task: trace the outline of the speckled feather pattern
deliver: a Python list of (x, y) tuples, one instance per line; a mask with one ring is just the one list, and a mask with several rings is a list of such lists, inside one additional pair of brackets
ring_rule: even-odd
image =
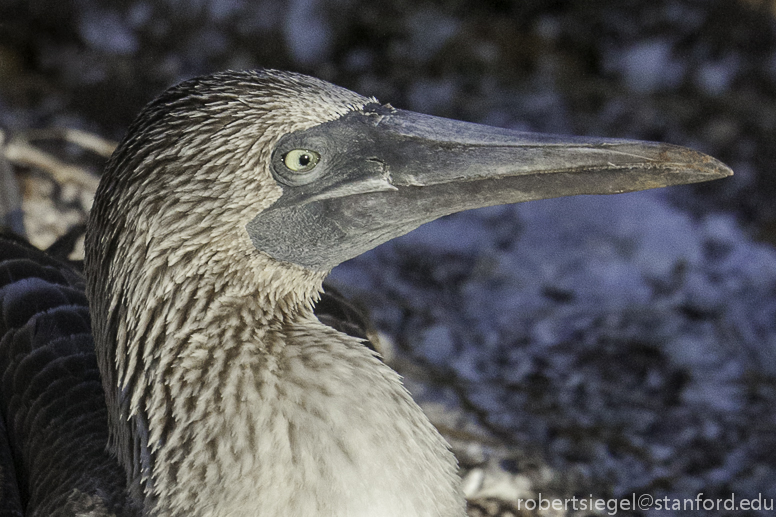
[(398, 375), (377, 359), (362, 343), (319, 323), (311, 312), (325, 274), (274, 260), (254, 248), (244, 226), (282, 194), (269, 170), (271, 148), (283, 134), (327, 122), (375, 101), (310, 77), (273, 71), (224, 73), (183, 83), (165, 93), (143, 111), (112, 158), (96, 196), (87, 234), (86, 266), (96, 350), (109, 409), (110, 449), (125, 468), (131, 493), (150, 515), (189, 516), (413, 516), (444, 517), (465, 515), (454, 460), (445, 443), (404, 389)]

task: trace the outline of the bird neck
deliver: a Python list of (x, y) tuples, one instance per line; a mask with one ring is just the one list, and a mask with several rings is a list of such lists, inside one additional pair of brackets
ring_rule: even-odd
[(253, 260), (252, 274), (232, 271), (219, 277), (220, 266), (209, 260), (208, 275), (178, 282), (175, 288), (158, 289), (152, 306), (134, 307), (155, 317), (144, 326), (127, 315), (118, 334), (127, 334), (128, 361), (116, 377), (121, 380), (115, 446), (129, 473), (131, 486), (152, 514), (176, 516), (280, 516), (411, 517), (464, 515), (455, 460), (446, 444), (404, 388), (398, 375), (384, 364), (362, 343), (321, 324), (312, 313), (312, 304), (323, 275), (313, 276), (313, 281), (290, 290), (289, 282), (299, 282), (299, 276), (261, 259)]
[[(321, 324), (311, 310), (326, 274), (275, 261), (255, 249), (244, 234), (175, 238), (172, 234), (133, 237), (126, 232), (117, 234), (115, 245), (91, 246), (90, 250), (108, 249), (108, 253), (87, 255), (88, 285), (97, 356), (105, 390), (111, 436), (109, 446), (127, 472), (129, 492), (150, 515), (209, 517), (225, 516), (370, 517), (461, 517), (465, 515), (456, 462), (445, 442), (404, 388), (399, 377), (360, 342)], [(111, 239), (94, 232), (89, 243)]]
[(230, 394), (222, 385), (229, 380), (230, 369), (245, 366), (242, 356), (267, 346), (265, 336), (270, 329), (281, 328), (296, 317), (310, 313), (325, 273), (307, 271), (277, 263), (254, 249), (247, 236), (223, 234), (217, 236), (165, 235), (147, 237), (132, 235), (128, 230), (111, 233), (112, 228), (94, 225), (90, 242), (115, 242), (113, 246), (90, 246), (87, 250), (87, 278), (96, 352), (107, 402), (110, 432), (109, 446), (127, 472), (129, 486), (134, 498), (150, 506), (155, 498), (161, 451), (186, 427), (196, 428), (196, 420), (219, 404), (215, 399)]

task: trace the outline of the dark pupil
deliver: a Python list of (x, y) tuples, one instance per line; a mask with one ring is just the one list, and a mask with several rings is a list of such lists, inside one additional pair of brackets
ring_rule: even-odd
[(310, 164), (311, 160), (310, 156), (307, 154), (303, 154), (299, 156), (299, 164), (304, 167), (305, 167)]

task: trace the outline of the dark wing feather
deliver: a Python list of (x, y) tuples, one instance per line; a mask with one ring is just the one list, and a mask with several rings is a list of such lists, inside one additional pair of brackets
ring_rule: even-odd
[[(0, 403), (7, 434), (6, 455), (0, 439), (0, 462), (12, 456), (13, 464), (0, 463), (3, 476), (0, 480), (0, 515), (21, 515), (21, 508), (26, 508), (26, 515), (55, 516), (77, 514), (130, 516), (140, 514), (130, 503), (125, 488), (127, 475), (105, 448), (108, 439), (107, 414), (102, 386), (96, 362), (87, 301), (83, 291), (83, 276), (69, 265), (55, 260), (18, 238), (0, 235)], [(19, 490), (14, 492), (13, 477)]]
[(13, 459), (8, 439), (4, 420), (0, 418), (0, 517), (23, 517), (22, 507)]
[(320, 322), (348, 335), (363, 340), (364, 345), (377, 352), (382, 352), (377, 335), (368, 317), (362, 311), (349, 301), (335, 288), (324, 281), (323, 290), (321, 296), (314, 309), (315, 314)]

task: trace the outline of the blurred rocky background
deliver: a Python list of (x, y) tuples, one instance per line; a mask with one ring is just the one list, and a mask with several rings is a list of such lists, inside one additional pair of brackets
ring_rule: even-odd
[[(708, 184), (608, 197), (578, 197), (479, 210), (439, 220), (337, 268), (332, 277), (337, 286), (369, 311), (386, 344), (388, 357), (454, 447), (460, 459), (472, 515), (600, 515), (611, 511), (534, 510), (521, 499), (598, 499), (650, 495), (654, 503), (618, 511), (617, 515), (772, 515), (776, 491), (776, 202), (776, 3), (769, 0), (406, 1), (304, 0), (0, 0), (0, 145), (20, 184), (25, 231), (34, 243), (45, 248), (85, 218), (105, 155), (143, 105), (166, 87), (191, 76), (228, 68), (274, 67), (307, 73), (406, 109), (524, 130), (658, 140), (694, 147), (728, 163), (736, 176)], [(657, 501), (694, 500), (700, 492), (708, 509), (661, 510)], [(760, 507), (727, 509), (715, 504), (735, 494), (736, 501), (761, 498)]]

